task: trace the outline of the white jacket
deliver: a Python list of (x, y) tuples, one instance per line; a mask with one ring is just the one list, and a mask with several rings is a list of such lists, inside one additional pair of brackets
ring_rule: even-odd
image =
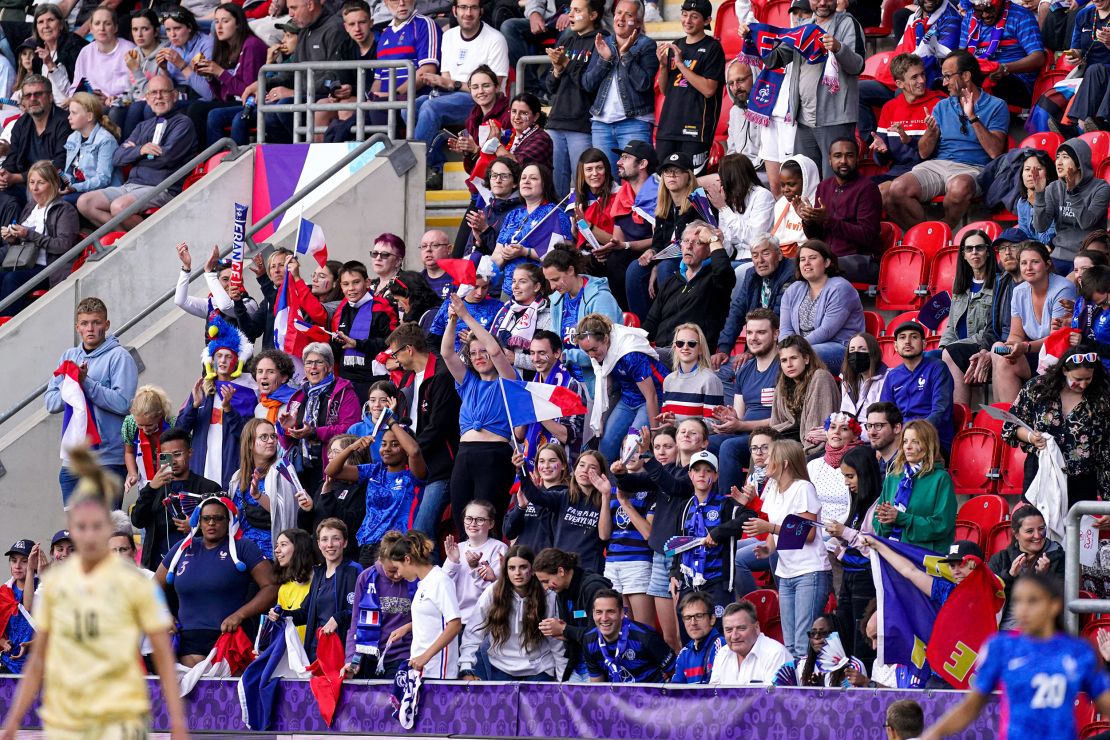
[[(546, 673), (552, 675), (558, 680), (563, 676), (566, 663), (565, 643), (558, 639), (546, 638), (530, 651), (525, 650), (522, 638), (524, 599), (513, 590), (513, 604), (510, 619), (510, 635), (504, 644), (489, 647), (488, 656), (491, 664), (500, 671), (514, 676), (523, 677)], [(485, 623), (492, 604), (494, 589), (489, 587), (483, 593), (478, 603), (476, 618), (466, 625), (462, 638), (459, 662), (460, 671), (474, 668), (477, 650), (488, 634)], [(546, 591), (548, 617), (557, 615), (557, 597), (554, 592)]]
[(770, 232), (774, 220), (775, 208), (775, 198), (769, 190), (759, 185), (755, 185), (750, 190), (745, 200), (744, 213), (737, 213), (727, 206), (719, 209), (719, 224), (724, 236), (725, 248), (733, 260), (747, 260), (751, 258), (751, 247), (753, 239), (760, 234)]

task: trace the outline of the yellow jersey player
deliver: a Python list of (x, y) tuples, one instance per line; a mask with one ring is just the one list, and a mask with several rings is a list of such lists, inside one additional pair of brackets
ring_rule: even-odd
[(150, 705), (137, 647), (141, 636), (149, 637), (174, 740), (187, 739), (188, 730), (175, 673), (175, 663), (170, 639), (171, 617), (160, 590), (135, 567), (114, 556), (108, 545), (112, 532), (108, 506), (119, 484), (98, 468), (87, 451), (76, 451), (69, 463), (81, 479), (66, 515), (76, 554), (46, 574), (33, 613), (37, 629), (28, 662), (15, 699), (4, 722), (0, 740), (13, 740), (41, 687), (44, 693), (40, 714), (48, 740), (142, 740), (148, 736)]

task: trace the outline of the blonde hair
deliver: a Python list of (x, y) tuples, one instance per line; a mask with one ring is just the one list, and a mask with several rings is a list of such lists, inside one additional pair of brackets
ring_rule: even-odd
[(28, 180), (32, 174), (37, 175), (46, 181), (52, 192), (48, 201), (48, 204), (59, 198), (63, 187), (58, 171), (54, 165), (50, 160), (41, 160), (32, 164), (27, 171)]
[(791, 475), (797, 480), (810, 481), (803, 445), (798, 440), (788, 439), (779, 439), (771, 442), (767, 463), (767, 469), (773, 469), (780, 465), (785, 472), (788, 468)]
[(114, 137), (119, 139), (121, 133), (119, 127), (109, 119), (106, 113), (104, 105), (100, 98), (92, 93), (84, 92), (77, 92), (69, 98), (69, 103), (76, 103), (82, 107), (85, 111), (91, 114), (94, 120)]
[(888, 474), (903, 475), (907, 463), (904, 452), (904, 446), (907, 432), (912, 431), (914, 432), (923, 449), (923, 457), (918, 475), (924, 475), (931, 472), (937, 468), (938, 462), (943, 460), (937, 431), (931, 423), (923, 419), (919, 419), (906, 423), (903, 428), (901, 443), (889, 468)]
[[(705, 334), (698, 324), (688, 322), (680, 325), (675, 328), (673, 335), (672, 343), (678, 336), (679, 332), (685, 330), (694, 332), (696, 334), (698, 343), (697, 352), (697, 358), (698, 366), (702, 368), (708, 368), (710, 365), (710, 356), (708, 344)], [(672, 352), (672, 369), (678, 371), (680, 367), (680, 360), (677, 352)]]
[(591, 313), (581, 318), (575, 329), (576, 336), (580, 338), (586, 334), (597, 341), (601, 341), (611, 334), (614, 324), (610, 318), (600, 313)]
[(68, 503), (68, 510), (81, 503), (92, 502), (104, 507), (106, 514), (110, 511), (113, 502), (122, 498), (122, 483), (119, 477), (99, 464), (87, 447), (81, 446), (69, 451), (68, 468), (79, 480)]
[(676, 203), (668, 189), (664, 186), (658, 187), (657, 205), (655, 213), (657, 219), (670, 217), (672, 206), (677, 206), (680, 214), (684, 214), (692, 207), (690, 196), (698, 186), (696, 177), (692, 171), (686, 171), (690, 177), (681, 197), (681, 201)]
[(137, 389), (129, 410), (133, 417), (151, 415), (160, 415), (163, 419), (168, 421), (172, 418), (173, 410), (172, 403), (166, 391), (156, 385), (144, 385)]

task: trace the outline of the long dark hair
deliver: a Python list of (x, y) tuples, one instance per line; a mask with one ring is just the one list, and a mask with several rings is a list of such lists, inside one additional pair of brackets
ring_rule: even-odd
[[(535, 560), (535, 555), (531, 549), (523, 545), (515, 545), (509, 549), (502, 559), (500, 576), (493, 586), (493, 595), (490, 608), (485, 620), (484, 626), (491, 638), (493, 647), (497, 647), (506, 643), (513, 631), (509, 621), (512, 617), (515, 590), (508, 577), (508, 565), (511, 558), (525, 559), (531, 567)], [(542, 644), (544, 637), (539, 628), (539, 624), (547, 615), (546, 592), (533, 572), (529, 581), (524, 587), (523, 621), (521, 627), (521, 638), (525, 649), (530, 651)]]
[[(1021, 160), (1022, 168), (1027, 160), (1031, 158), (1036, 158), (1045, 170), (1046, 176), (1046, 185), (1056, 180), (1058, 177), (1055, 167), (1054, 160), (1044, 151), (1033, 149), (1026, 149), (1024, 155)], [(1028, 198), (1028, 189), (1025, 185), (1024, 180), (1019, 171), (1018, 183), (1020, 199), (1025, 200)]]
[[(1059, 399), (1066, 384), (1065, 369), (1066, 359), (1074, 354), (1081, 353), (1094, 352), (1091, 348), (1082, 346), (1069, 349), (1064, 357), (1045, 372), (1031, 380), (1026, 387), (1032, 397), (1043, 400)], [(1092, 381), (1084, 393), (1084, 399), (1093, 407), (1097, 407), (1097, 401), (1105, 397), (1110, 391), (1110, 378), (1100, 361), (1088, 365), (1093, 371)]]
[(794, 379), (789, 378), (780, 371), (776, 384), (776, 392), (784, 401), (788, 409), (796, 416), (800, 414), (811, 380), (819, 370), (828, 370), (823, 362), (806, 339), (800, 335), (790, 335), (779, 342), (777, 348), (780, 352), (785, 349), (796, 348), (802, 356), (808, 358), (809, 362), (799, 377)]
[(236, 30), (230, 41), (223, 41), (217, 38), (213, 31), (213, 45), (212, 60), (221, 67), (229, 70), (235, 67), (238, 62), (242, 50), (248, 38), (254, 35), (248, 24), (248, 20), (241, 6), (230, 2), (217, 6), (214, 11), (223, 11), (232, 16), (236, 24)]
[[(882, 351), (875, 337), (866, 332), (859, 332), (849, 340), (849, 347), (853, 339), (862, 338), (867, 346), (870, 359), (870, 365), (869, 369), (870, 377), (877, 375), (884, 366), (882, 359)], [(848, 361), (848, 352), (845, 353), (841, 368), (842, 389), (853, 401), (857, 401), (860, 390), (860, 376), (850, 365)]]
[[(807, 655), (806, 664), (801, 679), (800, 686), (824, 686), (824, 681), (821, 674), (816, 674), (818, 653), (813, 649), (811, 641), (807, 639)], [(829, 624), (830, 634), (839, 633), (839, 621), (834, 613), (823, 613), (814, 619), (810, 629), (819, 620), (824, 620)], [(832, 673), (830, 681), (832, 686), (840, 686), (844, 678), (846, 666)]]
[(847, 524), (855, 529), (859, 529), (856, 520), (863, 518), (882, 492), (882, 480), (877, 459), (873, 448), (865, 445), (851, 448), (842, 459), (842, 466), (849, 467), (856, 471), (857, 481), (857, 492), (852, 495), (848, 514), (846, 520)]
[(722, 158), (719, 165), (720, 184), (724, 193), (726, 205), (734, 212), (740, 214), (745, 212), (746, 199), (753, 188), (760, 186), (760, 182), (753, 164), (743, 153), (732, 153)]
[(983, 290), (993, 290), (996, 278), (996, 264), (990, 246), (992, 242), (991, 238), (985, 231), (977, 229), (965, 233), (960, 243), (960, 253), (958, 257), (951, 291), (953, 296), (966, 293), (970, 290), (974, 275), (973, 271), (964, 254), (964, 247), (970, 237), (977, 236), (983, 239), (988, 247), (987, 254), (987, 261), (984, 266), (986, 275), (983, 285)]
[(280, 532), (279, 537), (284, 536), (290, 541), (294, 549), (293, 555), (288, 565), (284, 567), (277, 564), (275, 558), (274, 575), (278, 585), (291, 582), (300, 583), (307, 583), (311, 579), (313, 567), (317, 564), (317, 549), (312, 537), (307, 531), (297, 528), (290, 528)]
[(543, 128), (546, 126), (547, 116), (543, 109), (543, 105), (537, 96), (529, 92), (523, 92), (514, 96), (510, 102), (510, 108), (512, 103), (519, 102), (523, 103), (529, 107), (533, 114), (537, 117), (534, 125)]
[[(589, 203), (590, 196), (595, 195), (600, 204), (600, 208), (607, 210), (612, 193), (612, 188), (614, 181), (611, 167), (608, 156), (599, 149), (591, 147), (585, 150), (579, 159), (576, 172), (574, 188), (576, 202), (584, 210)], [(585, 179), (585, 164), (603, 163), (605, 178), (599, 193), (593, 194)]]

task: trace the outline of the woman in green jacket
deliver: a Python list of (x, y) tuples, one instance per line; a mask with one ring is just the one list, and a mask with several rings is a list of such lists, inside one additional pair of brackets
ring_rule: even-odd
[(900, 450), (891, 463), (874, 516), (874, 527), (876, 534), (943, 554), (947, 553), (954, 539), (957, 505), (953, 483), (943, 464), (938, 435), (934, 427), (926, 420), (915, 420), (905, 426)]

